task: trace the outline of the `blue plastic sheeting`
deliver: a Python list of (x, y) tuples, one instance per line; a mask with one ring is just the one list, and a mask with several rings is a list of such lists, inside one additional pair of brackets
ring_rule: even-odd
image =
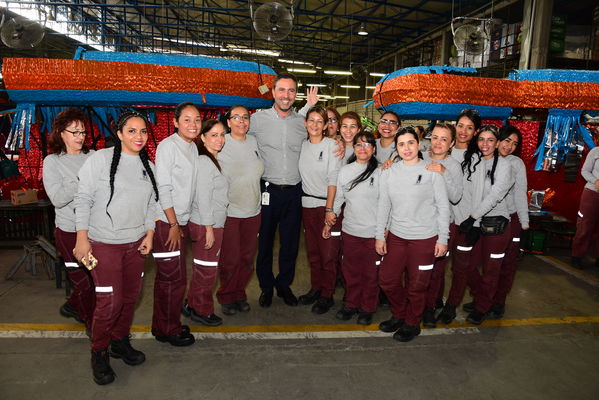
[(249, 108), (270, 108), (273, 103), (273, 99), (265, 99), (204, 93), (206, 101), (205, 103), (201, 93), (172, 93), (125, 91), (89, 91), (67, 90), (26, 90), (8, 90), (7, 92), (11, 100), (16, 103), (34, 103), (42, 105), (105, 105), (109, 106), (128, 105), (176, 105), (184, 101), (190, 101), (195, 103), (200, 107), (207, 107), (224, 108), (239, 104), (242, 104)]
[(90, 51), (84, 51), (79, 48), (75, 54), (75, 59), (102, 61), (129, 62), (134, 63), (160, 65), (165, 65), (181, 67), (214, 69), (232, 71), (257, 73), (261, 73), (267, 75), (276, 75), (276, 72), (268, 66), (254, 62), (214, 57), (200, 56), (168, 55), (164, 54), (148, 53), (112, 52)]
[(407, 75), (418, 74), (448, 74), (469, 75), (477, 73), (477, 69), (475, 68), (456, 67), (448, 66), (421, 66), (417, 67), (410, 67), (401, 69), (388, 74), (381, 78), (377, 83), (394, 78)]
[(516, 81), (551, 81), (568, 82), (591, 83), (599, 83), (599, 71), (577, 70), (560, 70), (545, 69), (541, 70), (515, 70), (509, 74), (509, 79)]
[(477, 110), (483, 119), (500, 120), (506, 120), (512, 113), (512, 108), (506, 107), (496, 107), (457, 103), (453, 104), (439, 103), (412, 102), (406, 103), (396, 103), (380, 108), (387, 111), (393, 111), (399, 115), (402, 119), (421, 119), (454, 120), (461, 111), (465, 109), (473, 109)]

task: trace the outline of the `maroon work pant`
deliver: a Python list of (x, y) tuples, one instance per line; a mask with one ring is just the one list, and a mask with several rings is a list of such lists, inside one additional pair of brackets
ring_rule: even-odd
[[(582, 192), (579, 208), (576, 229), (576, 233), (572, 245), (572, 256), (581, 258), (584, 257), (591, 244), (593, 244), (595, 256), (599, 259), (599, 193), (586, 188)], [(597, 235), (597, 239), (593, 240), (593, 234)]]
[(91, 242), (93, 255), (97, 258), (98, 264), (91, 272), (95, 286), (96, 304), (93, 316), (92, 331), (92, 341), (91, 350), (98, 351), (107, 348), (111, 339), (121, 339), (129, 334), (134, 314), (134, 309), (142, 288), (142, 281), (145, 259), (138, 251), (142, 238), (135, 242), (122, 244), (109, 244), (98, 242)]
[(378, 304), (379, 287), (378, 284), (378, 266), (380, 263), (380, 257), (375, 250), (375, 239), (357, 237), (343, 232), (342, 236), (343, 252), (344, 256), (342, 266), (342, 271), (345, 284), (345, 294), (344, 303), (346, 307), (355, 308), (368, 312), (375, 312)]
[(505, 305), (507, 295), (511, 289), (514, 281), (517, 268), (517, 259), (520, 252), (521, 245), (520, 242), (520, 236), (522, 228), (516, 212), (511, 215), (510, 227), (511, 225), (510, 239), (503, 262), (501, 266), (497, 289), (493, 299), (493, 304)]
[(387, 253), (384, 257), (379, 272), (379, 284), (389, 300), (392, 313), (395, 318), (404, 318), (407, 325), (416, 326), (420, 324), (422, 314), (425, 306), (427, 290), (435, 259), (434, 252), (437, 236), (426, 239), (411, 240), (398, 237), (389, 232), (387, 240)]
[(468, 284), (472, 284), (475, 269), (480, 260), (480, 239), (475, 245), (471, 245), (466, 242), (466, 238), (464, 234), (457, 231), (455, 238), (454, 246), (449, 250), (453, 253), (452, 260), (452, 279), (449, 294), (446, 302), (457, 307), (462, 301)]
[(158, 220), (156, 224), (152, 253), (157, 267), (154, 288), (154, 296), (152, 330), (159, 335), (175, 336), (181, 332), (180, 311), (182, 306), (185, 293), (187, 277), (186, 262), (186, 244), (189, 237), (189, 232), (186, 225), (179, 226), (184, 235), (181, 239), (181, 248), (173, 251), (168, 250), (166, 243), (170, 227), (168, 223)]
[(73, 252), (76, 242), (76, 233), (72, 232), (65, 232), (56, 227), (55, 232), (55, 239), (56, 245), (64, 261), (65, 269), (71, 285), (72, 290), (70, 298), (66, 301), (73, 309), (77, 311), (80, 317), (85, 323), (87, 327), (91, 327), (94, 307), (95, 305), (95, 296), (93, 280), (89, 271), (74, 259)]
[(189, 227), (190, 237), (192, 241), (192, 251), (193, 255), (192, 276), (189, 289), (188, 298), (188, 302), (191, 308), (199, 315), (207, 316), (214, 313), (213, 290), (215, 286), (218, 274), (218, 269), (220, 252), (223, 239), (223, 228), (213, 228), (215, 240), (214, 243), (210, 249), (205, 249), (206, 235), (206, 227), (190, 222)]
[(258, 242), (258, 236), (261, 220), (260, 214), (253, 217), (243, 218), (227, 217), (224, 228), (221, 252), (219, 262), (219, 270), (220, 286), (216, 294), (219, 303), (224, 304), (231, 304), (239, 301), (243, 301), (247, 300), (245, 289), (253, 274), (254, 268), (254, 258), (256, 254)]
[(322, 297), (332, 297), (334, 291), (336, 279), (336, 266), (339, 254), (339, 249), (341, 245), (340, 227), (337, 222), (331, 229), (331, 237), (327, 239), (322, 238), (322, 230), (324, 226), (325, 212), (325, 207), (309, 208), (302, 208), (302, 218), (305, 231), (305, 239), (308, 259), (310, 266), (311, 288), (320, 291)]
[[(469, 261), (473, 265), (467, 269), (470, 271), (469, 281), (472, 289), (476, 309), (484, 314), (491, 308), (497, 289), (501, 268), (506, 255), (511, 238), (511, 223), (509, 223), (502, 234), (496, 235), (482, 235), (474, 247), (476, 253), (478, 250), (480, 258), (475, 257)], [(478, 266), (482, 264), (482, 267), (479, 273)]]
[(444, 257), (437, 258), (435, 261), (429, 284), (427, 291), (426, 307), (434, 309), (437, 299), (442, 299), (444, 291), (445, 269), (455, 243), (458, 227), (454, 223), (450, 223), (450, 230), (448, 248), (450, 249)]

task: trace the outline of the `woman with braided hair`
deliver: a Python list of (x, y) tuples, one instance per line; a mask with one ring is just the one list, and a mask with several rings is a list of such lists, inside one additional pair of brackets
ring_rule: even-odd
[(145, 354), (131, 347), (129, 337), (135, 303), (139, 296), (142, 286), (145, 258), (152, 250), (158, 195), (158, 191), (154, 175), (154, 168), (144, 148), (148, 139), (146, 118), (139, 113), (129, 111), (121, 115), (117, 123), (117, 140), (114, 147), (100, 150), (91, 155), (80, 169), (78, 191), (75, 197), (77, 240), (72, 254), (90, 270), (95, 285), (96, 305), (93, 315), (91, 339), (91, 358), (94, 381), (101, 386), (115, 380), (115, 374), (110, 365), (109, 356), (122, 359), (126, 364), (137, 365), (145, 362)]

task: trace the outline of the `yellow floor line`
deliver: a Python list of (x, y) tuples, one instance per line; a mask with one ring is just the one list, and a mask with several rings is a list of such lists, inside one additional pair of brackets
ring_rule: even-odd
[[(191, 331), (196, 332), (229, 333), (290, 332), (330, 332), (353, 331), (375, 331), (379, 329), (376, 324), (365, 326), (354, 324), (324, 324), (322, 325), (268, 325), (260, 326), (256, 325), (240, 326), (221, 326), (217, 327), (191, 326)], [(560, 318), (554, 317), (495, 320), (487, 320), (479, 327), (496, 327), (553, 325), (583, 323), (599, 323), (599, 316), (570, 316)], [(19, 323), (0, 323), (0, 331), (84, 331), (84, 326), (71, 324), (41, 324)], [(454, 322), (448, 325), (439, 325), (439, 328), (454, 328), (472, 327), (476, 326), (466, 322)], [(131, 332), (149, 332), (151, 327), (147, 325), (132, 325)]]

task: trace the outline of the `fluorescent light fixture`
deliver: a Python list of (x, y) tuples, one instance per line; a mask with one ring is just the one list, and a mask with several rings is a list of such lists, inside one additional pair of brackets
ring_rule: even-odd
[(333, 98), (338, 99), (348, 99), (351, 97), (347, 96), (336, 96)]
[(276, 51), (258, 49), (254, 49), (243, 47), (237, 47), (228, 45), (225, 47), (221, 47), (220, 50), (225, 52), (227, 51), (243, 53), (250, 54), (267, 56), (278, 57), (281, 53)]
[(330, 75), (352, 75), (352, 72), (348, 71), (329, 70), (328, 70), (325, 70), (324, 73)]
[(299, 61), (284, 59), (278, 59), (279, 62), (284, 63), (294, 64), (305, 65), (312, 65), (311, 63), (307, 62)]
[(340, 85), (338, 86), (342, 88), (354, 89), (358, 89), (361, 87), (357, 85)]
[(365, 28), (364, 24), (362, 21), (358, 30), (357, 34), (361, 36), (367, 36), (368, 34), (368, 33)]
[(374, 89), (372, 90), (376, 89), (376, 86), (366, 86), (366, 89)]
[(382, 77), (386, 75), (387, 74), (382, 73), (378, 73), (373, 72), (369, 73), (370, 76), (377, 77)]
[(318, 71), (310, 69), (294, 68), (288, 68), (287, 69), (289, 72), (302, 73), (314, 74)]
[(324, 87), (328, 86), (326, 84), (322, 84), (318, 83), (319, 84), (313, 83), (307, 83), (306, 86), (319, 87)]

